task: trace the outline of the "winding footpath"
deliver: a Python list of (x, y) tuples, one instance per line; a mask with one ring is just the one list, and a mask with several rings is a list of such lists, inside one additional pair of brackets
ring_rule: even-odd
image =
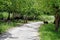
[(23, 25), (19, 27), (16, 27), (11, 29), (7, 32), (2, 35), (0, 35), (0, 40), (41, 40), (39, 39), (38, 28), (39, 28), (42, 23), (43, 25), (43, 22), (30, 22), (32, 23), (28, 23)]

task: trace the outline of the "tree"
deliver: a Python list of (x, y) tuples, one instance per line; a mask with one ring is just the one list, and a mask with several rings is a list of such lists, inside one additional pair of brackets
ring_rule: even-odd
[(59, 26), (60, 14), (59, 15), (60, 11), (60, 0), (38, 0), (39, 5), (41, 10), (47, 13), (48, 12), (53, 15), (55, 15), (55, 31), (58, 31)]
[(9, 14), (7, 19), (10, 19), (10, 15), (11, 9), (10, 11), (11, 7), (10, 9), (12, 3), (11, 2), (10, 0), (0, 0), (0, 6), (1, 4), (0, 8), (0, 12), (8, 12)]

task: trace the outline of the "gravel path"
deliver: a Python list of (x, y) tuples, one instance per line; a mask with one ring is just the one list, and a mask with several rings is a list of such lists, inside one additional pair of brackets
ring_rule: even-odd
[(11, 29), (6, 33), (2, 35), (0, 35), (0, 40), (40, 40), (38, 34), (38, 29), (41, 23), (42, 24), (44, 23), (42, 22), (30, 22), (32, 23), (24, 24), (23, 26), (12, 28), (14, 29)]

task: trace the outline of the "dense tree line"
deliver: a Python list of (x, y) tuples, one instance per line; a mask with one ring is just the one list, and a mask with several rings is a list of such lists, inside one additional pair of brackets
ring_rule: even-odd
[(19, 18), (21, 18), (21, 17), (25, 20), (27, 21), (28, 17), (29, 19), (33, 18), (34, 19), (35, 17), (36, 19), (39, 14), (38, 11), (39, 13), (38, 8), (39, 10), (37, 0), (0, 0), (0, 11), (3, 12), (8, 12), (9, 13), (8, 18), (9, 21), (10, 19), (10, 15), (12, 12), (13, 16), (13, 20), (15, 16), (16, 17), (15, 15), (17, 14), (17, 17), (19, 13)]

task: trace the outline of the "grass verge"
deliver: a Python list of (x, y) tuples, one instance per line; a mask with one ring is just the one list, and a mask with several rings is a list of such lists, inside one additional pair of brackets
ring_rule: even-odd
[(59, 31), (57, 32), (54, 31), (55, 27), (54, 24), (44, 24), (39, 28), (39, 32), (41, 40), (60, 40), (60, 28)]
[(23, 24), (21, 20), (18, 21), (14, 20), (16, 21), (6, 22), (0, 22), (0, 34), (4, 33), (5, 32), (9, 29), (13, 27), (19, 26)]

